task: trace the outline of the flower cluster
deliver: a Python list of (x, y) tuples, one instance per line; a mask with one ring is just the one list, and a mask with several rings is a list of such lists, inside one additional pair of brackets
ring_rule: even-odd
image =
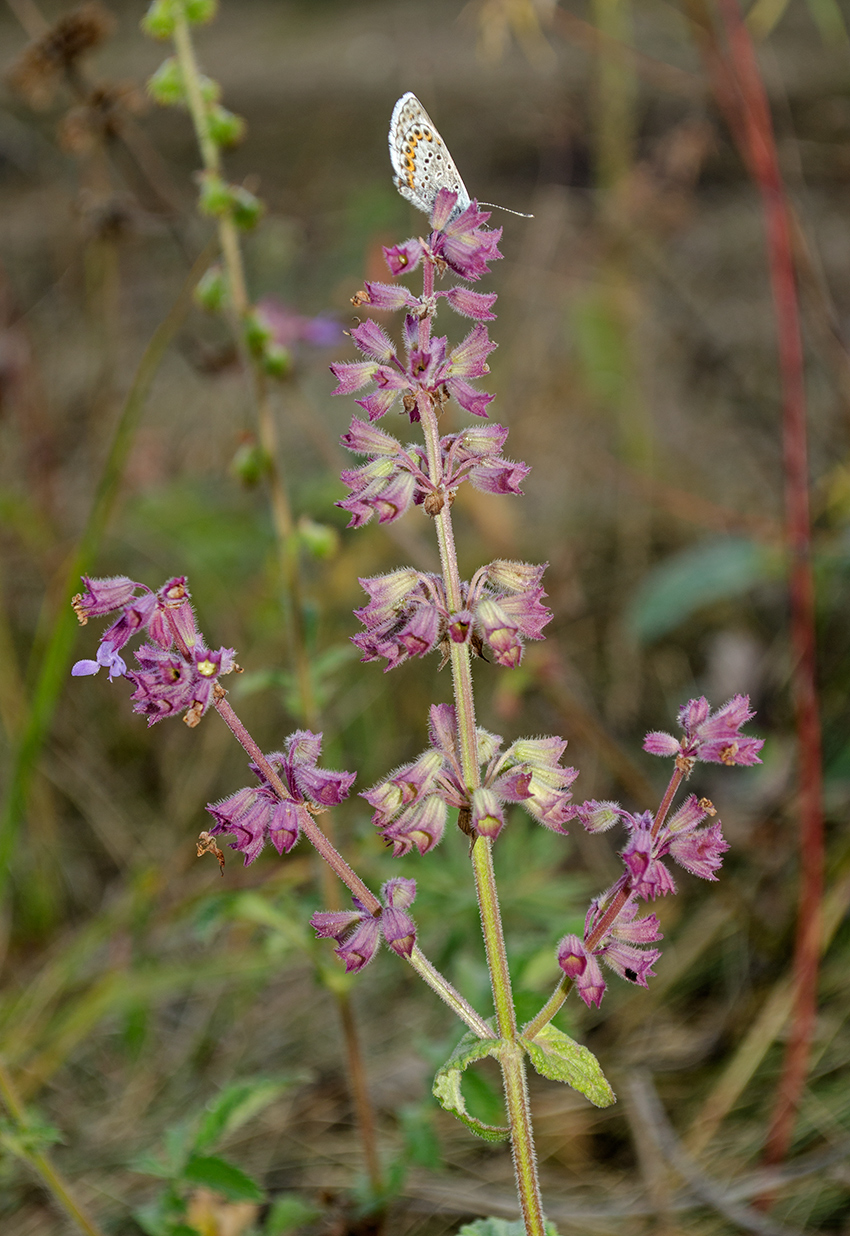
[(739, 730), (756, 714), (750, 710), (748, 696), (736, 695), (712, 714), (708, 701), (703, 697), (690, 701), (679, 710), (678, 721), (685, 733), (680, 740), (670, 734), (658, 731), (647, 734), (644, 743), (644, 749), (652, 754), (664, 757), (675, 756), (680, 770), (689, 773), (697, 761), (720, 763), (727, 765), (752, 765), (761, 762), (758, 755), (763, 745), (763, 740), (742, 735)]
[(208, 804), (207, 809), (216, 821), (209, 835), (232, 834), (236, 837), (229, 847), (244, 853), (246, 866), (254, 862), (269, 840), (280, 854), (288, 853), (299, 839), (301, 828), (311, 814), (341, 803), (349, 793), (356, 774), (321, 769), (316, 766), (321, 753), (322, 735), (305, 730), (295, 732), (286, 739), (284, 751), (268, 754), (266, 759), (283, 784), (285, 797), (281, 798), (255, 763), (249, 765), (261, 784), (256, 787), (246, 787), (215, 804)]
[(366, 629), (351, 638), (367, 662), (385, 657), (388, 671), (414, 655), (422, 656), (439, 646), (445, 651), (451, 643), (466, 644), (479, 656), (487, 643), (497, 663), (512, 669), (521, 662), (524, 638), (541, 640), (544, 626), (551, 620), (551, 612), (541, 603), (545, 593), (540, 583), (546, 563), (539, 566), (499, 560), (479, 569), (470, 582), (461, 581), (462, 610), (451, 612), (441, 577), (406, 567), (386, 575), (359, 580), (370, 598), (368, 604), (355, 612)]
[(443, 404), (451, 395), (466, 411), (486, 418), (488, 405), (494, 397), (473, 387), (468, 380), (481, 377), (490, 371), (485, 358), (497, 346), (489, 340), (486, 327), (477, 324), (461, 343), (449, 353), (447, 337), (431, 337), (423, 344), (420, 318), (409, 313), (405, 319), (403, 334), (406, 358), (402, 361), (384, 330), (372, 319), (365, 320), (350, 333), (358, 350), (371, 359), (361, 362), (339, 363), (330, 366), (339, 383), (333, 394), (347, 396), (374, 380), (377, 389), (356, 402), (367, 412), (370, 422), (383, 417), (400, 396), (412, 423), (420, 419), (416, 396), (423, 392)]
[(354, 453), (370, 456), (369, 462), (357, 468), (343, 471), (341, 478), (350, 490), (349, 497), (335, 504), (351, 513), (349, 527), (362, 527), (376, 514), (380, 523), (390, 523), (405, 513), (412, 504), (425, 504), (426, 511), (433, 516), (442, 508), (446, 493), (451, 493), (466, 479), (478, 490), (501, 494), (520, 494), (522, 482), (529, 470), (527, 465), (504, 458), (501, 452), (509, 431), (500, 425), (480, 425), (440, 438), (440, 471), (434, 478), (429, 477), (424, 448), (416, 443), (405, 447), (392, 435), (355, 417), (341, 442)]
[[(589, 801), (574, 809), (574, 814), (589, 832), (602, 832), (620, 821), (628, 831), (627, 843), (620, 853), (625, 872), (606, 892), (592, 902), (585, 923), (584, 939), (570, 933), (561, 940), (558, 951), (559, 964), (587, 1005), (599, 1005), (605, 990), (599, 959), (629, 981), (644, 986), (660, 953), (643, 946), (661, 938), (656, 917), (636, 918), (638, 900), (648, 900), (676, 892), (676, 884), (664, 860), (668, 856), (686, 870), (702, 879), (715, 880), (727, 847), (719, 820), (700, 826), (716, 813), (711, 801), (690, 794), (670, 819), (647, 812), (633, 815), (614, 803)], [(657, 732), (647, 734), (643, 748), (652, 753), (675, 758), (674, 786), (691, 771), (697, 759), (730, 764), (756, 764), (764, 741), (740, 734), (740, 727), (753, 716), (747, 696), (735, 696), (712, 715), (704, 698), (692, 700), (680, 710), (679, 719), (686, 734), (679, 743), (673, 736)]]
[[(71, 601), (82, 625), (90, 618), (118, 611), (120, 615), (102, 635), (95, 660), (78, 660), (71, 670), (73, 676), (93, 675), (107, 668), (110, 680), (124, 676), (136, 686), (132, 698), (134, 711), (147, 716), (149, 725), (182, 712), (188, 725), (195, 726), (212, 703), (218, 678), (237, 669), (233, 649), (209, 650), (197, 628), (185, 577), (174, 577), (156, 592), (122, 575), (105, 579), (82, 578), (86, 589)], [(134, 635), (146, 633), (152, 642), (142, 645), (135, 653), (140, 669), (129, 670), (120, 652)]]
[(482, 729), (477, 729), (477, 756), (482, 769), (481, 786), (471, 792), (466, 786), (461, 766), (455, 709), (449, 704), (431, 706), (429, 730), (431, 745), (418, 759), (397, 769), (386, 779), (362, 794), (374, 809), (373, 822), (396, 856), (407, 854), (415, 846), (422, 855), (437, 845), (443, 836), (449, 806), (459, 809), (458, 826), (471, 835), (496, 839), (505, 824), (504, 803), (519, 803), (532, 817), (554, 832), (566, 833), (565, 824), (576, 814), (569, 789), (578, 772), (559, 764), (567, 743), (559, 738), (519, 739), (499, 756), (502, 739)]
[(415, 898), (416, 885), (414, 880), (398, 876), (382, 885), (381, 894), (386, 904), (373, 916), (356, 897), (352, 898), (355, 909), (347, 911), (324, 911), (315, 913), (310, 920), (318, 936), (337, 940), (338, 946), (334, 951), (344, 963), (347, 972), (356, 972), (363, 968), (375, 955), (381, 938), (399, 956), (410, 957), (417, 937), (415, 924), (407, 910)]

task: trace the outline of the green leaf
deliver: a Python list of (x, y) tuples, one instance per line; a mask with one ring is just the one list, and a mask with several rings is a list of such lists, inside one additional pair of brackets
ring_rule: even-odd
[(320, 1211), (316, 1206), (309, 1203), (296, 1194), (292, 1193), (278, 1197), (270, 1208), (263, 1230), (264, 1236), (284, 1236), (300, 1227), (313, 1222), (320, 1217)]
[(576, 1042), (550, 1023), (544, 1027), (533, 1040), (520, 1039), (521, 1044), (527, 1052), (536, 1071), (549, 1079), (564, 1082), (587, 1098), (597, 1107), (606, 1107), (616, 1102), (616, 1098), (595, 1057), (586, 1047)]
[(265, 1197), (263, 1189), (243, 1171), (220, 1157), (193, 1155), (188, 1161), (183, 1171), (183, 1177), (185, 1181), (195, 1184), (203, 1185), (223, 1195), (231, 1200), (263, 1201)]
[(194, 1141), (194, 1150), (199, 1151), (211, 1149), (221, 1138), (239, 1128), (293, 1084), (293, 1079), (270, 1079), (260, 1078), (232, 1084), (220, 1092), (208, 1105)]
[(481, 1039), (470, 1030), (462, 1038), (444, 1065), (438, 1070), (431, 1090), (444, 1109), (452, 1113), (483, 1139), (494, 1142), (505, 1140), (510, 1137), (510, 1129), (487, 1124), (471, 1116), (467, 1111), (461, 1089), (461, 1080), (464, 1070), (472, 1063), (488, 1056), (499, 1057), (502, 1046), (502, 1039)]
[[(458, 1231), (457, 1236), (525, 1236), (526, 1229), (523, 1220), (510, 1221), (500, 1218), (488, 1217), (479, 1219), (465, 1225)], [(546, 1236), (558, 1236), (557, 1230), (553, 1224), (546, 1220), (545, 1225)]]
[(716, 601), (741, 595), (757, 584), (780, 576), (781, 564), (775, 552), (744, 538), (727, 538), (701, 544), (666, 559), (647, 574), (627, 610), (626, 620), (633, 634), (643, 642), (650, 642), (668, 633), (702, 607)]

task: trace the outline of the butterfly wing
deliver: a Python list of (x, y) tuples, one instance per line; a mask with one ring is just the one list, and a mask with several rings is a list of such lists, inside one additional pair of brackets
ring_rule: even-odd
[(426, 214), (430, 213), (439, 190), (445, 187), (458, 195), (455, 213), (462, 211), (470, 204), (469, 195), (452, 158), (438, 131), (416, 96), (409, 92), (399, 99), (393, 111), (389, 134), (389, 148), (392, 165), (395, 172), (395, 183), (401, 195)]

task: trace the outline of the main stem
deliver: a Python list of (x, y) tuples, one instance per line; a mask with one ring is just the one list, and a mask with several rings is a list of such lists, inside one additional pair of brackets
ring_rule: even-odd
[[(537, 1172), (523, 1050), (518, 1041), (516, 1018), (492, 857), (492, 841), (479, 836), (472, 842), (471, 857), (499, 1034), (504, 1043), (500, 1059), (510, 1130), (516, 1182), (527, 1236), (544, 1236), (545, 1226)], [(462, 771), (469, 794), (481, 785), (469, 647), (452, 643), (450, 654)], [(451, 613), (464, 609), (451, 514), (451, 503), (448, 493), (435, 521), (446, 598)], [(436, 414), (429, 395), (422, 393), (417, 402), (423, 427), (431, 479), (438, 484), (441, 471), (439, 432)], [(423, 301), (433, 294), (434, 268), (426, 258)]]

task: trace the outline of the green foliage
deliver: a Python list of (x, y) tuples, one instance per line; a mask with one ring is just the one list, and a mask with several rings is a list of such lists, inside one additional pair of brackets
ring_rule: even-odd
[(162, 40), (172, 37), (175, 27), (174, 0), (153, 0), (147, 12), (140, 23), (143, 31), (152, 37)]
[(232, 1201), (261, 1202), (265, 1196), (263, 1188), (240, 1168), (219, 1155), (210, 1152), (277, 1098), (300, 1078), (257, 1078), (233, 1083), (221, 1090), (198, 1117), (176, 1123), (166, 1130), (161, 1155), (143, 1154), (131, 1164), (135, 1171), (167, 1181), (159, 1199), (136, 1212), (136, 1219), (148, 1236), (195, 1236), (195, 1229), (186, 1223), (187, 1198), (195, 1188), (202, 1186)]
[(224, 147), (230, 147), (239, 143), (244, 137), (246, 129), (246, 123), (242, 117), (217, 104), (209, 109), (208, 116), (208, 123), (210, 134), (217, 145)]
[(27, 1159), (46, 1150), (51, 1146), (63, 1140), (60, 1132), (37, 1113), (28, 1111), (25, 1124), (0, 1116), (0, 1145), (8, 1152), (18, 1158)]
[(616, 1098), (595, 1056), (584, 1046), (578, 1043), (549, 1023), (531, 1040), (520, 1040), (537, 1072), (550, 1079), (563, 1082), (585, 1096), (597, 1107), (607, 1107), (615, 1102)]
[(248, 488), (254, 488), (269, 472), (269, 459), (267, 454), (258, 442), (251, 440), (240, 443), (231, 461), (230, 468), (231, 473), (240, 483)]
[(186, 1182), (207, 1187), (231, 1200), (262, 1201), (265, 1195), (261, 1187), (239, 1168), (217, 1156), (206, 1156), (192, 1155), (183, 1168), (182, 1179)]
[(204, 172), (200, 178), (199, 209), (201, 213), (213, 217), (222, 217), (230, 212), (232, 205), (231, 187), (216, 173)]
[(299, 1195), (293, 1193), (283, 1195), (275, 1199), (268, 1213), (263, 1230), (263, 1236), (283, 1236), (318, 1219), (321, 1213), (318, 1208), (304, 1201)]
[(221, 312), (227, 303), (229, 296), (229, 288), (226, 274), (220, 263), (213, 263), (202, 277), (195, 290), (195, 302), (207, 312)]
[(187, 20), (191, 24), (203, 24), (213, 19), (216, 14), (218, 6), (218, 0), (172, 0), (173, 3), (182, 3)]
[(776, 552), (743, 538), (728, 538), (698, 545), (664, 560), (648, 573), (628, 609), (627, 620), (635, 636), (643, 642), (650, 642), (670, 632), (701, 608), (713, 602), (739, 596), (760, 583), (780, 577), (783, 563)]
[(478, 1119), (468, 1112), (461, 1086), (463, 1074), (470, 1064), (490, 1056), (498, 1059), (503, 1046), (503, 1039), (481, 1039), (470, 1030), (462, 1038), (447, 1061), (438, 1071), (433, 1081), (432, 1092), (443, 1108), (457, 1117), (472, 1131), (485, 1140), (495, 1142), (505, 1140), (510, 1137), (510, 1131), (507, 1127), (493, 1125)]
[(256, 226), (264, 212), (264, 205), (255, 195), (241, 185), (230, 185), (232, 214), (236, 226), (243, 230), (250, 230)]
[[(511, 1221), (494, 1217), (490, 1217), (475, 1220), (471, 1223), (463, 1225), (458, 1231), (457, 1236), (525, 1236), (525, 1223), (521, 1220)], [(546, 1236), (559, 1236), (554, 1224), (547, 1221), (545, 1225)]]
[(185, 105), (186, 97), (185, 86), (181, 69), (176, 57), (170, 57), (164, 60), (147, 82), (147, 90), (151, 97), (159, 104), (164, 106)]
[(275, 343), (269, 343), (263, 351), (263, 367), (268, 375), (277, 379), (284, 379), (290, 375), (292, 364), (291, 353), (283, 346)]
[(319, 560), (329, 560), (335, 556), (339, 548), (339, 535), (335, 528), (328, 525), (319, 523), (306, 516), (301, 516), (298, 521), (297, 532), (300, 544), (309, 552), (311, 556)]

